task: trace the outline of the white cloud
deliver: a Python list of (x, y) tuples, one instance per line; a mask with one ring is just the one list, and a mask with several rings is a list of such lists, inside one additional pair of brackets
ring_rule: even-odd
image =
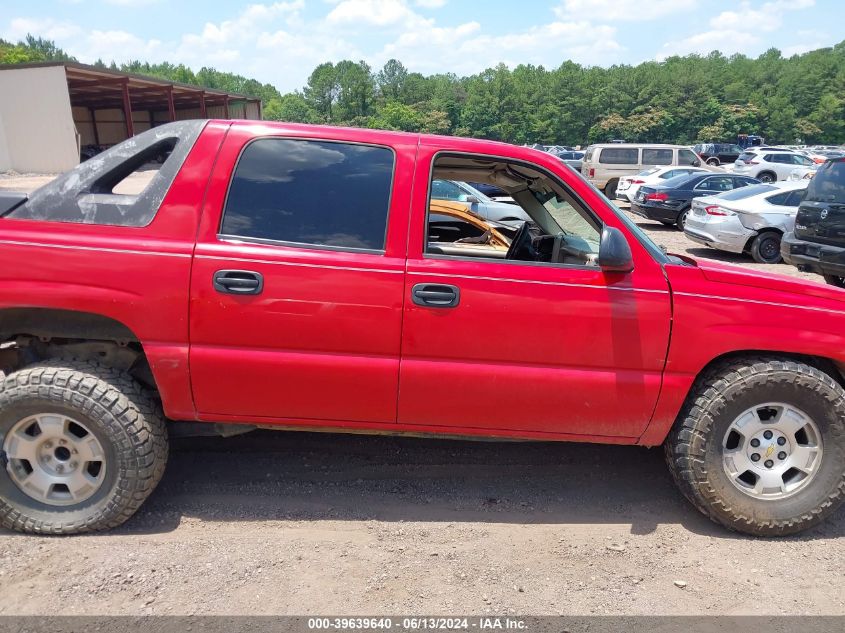
[(814, 6), (816, 0), (772, 0), (756, 6), (747, 0), (739, 3), (737, 9), (722, 12), (710, 19), (709, 24), (712, 29), (686, 38), (667, 42), (657, 56), (658, 61), (669, 56), (696, 53), (705, 54), (718, 49), (725, 54), (740, 53), (750, 54), (765, 47), (760, 37), (753, 33), (758, 32), (770, 33), (779, 30), (783, 25), (785, 13)]
[(657, 19), (671, 14), (688, 11), (695, 8), (700, 0), (564, 0), (553, 10), (560, 20), (583, 20), (603, 22), (630, 21), (645, 21)]
[(17, 42), (29, 34), (48, 39), (60, 41), (76, 37), (82, 33), (82, 28), (72, 22), (58, 21), (51, 18), (41, 19), (15, 18), (10, 21), (9, 27), (3, 32), (3, 37), (8, 40)]
[(326, 21), (330, 24), (355, 23), (367, 24), (381, 27), (419, 21), (421, 17), (408, 7), (404, 0), (342, 0), (327, 14)]
[(415, 5), (419, 6), (424, 8), (433, 9), (441, 8), (447, 4), (447, 0), (415, 0)]

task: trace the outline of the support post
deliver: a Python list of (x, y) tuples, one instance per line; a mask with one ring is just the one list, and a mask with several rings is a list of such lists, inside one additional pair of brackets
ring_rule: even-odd
[(100, 142), (97, 122), (96, 117), (96, 109), (90, 107), (88, 108), (92, 123), (93, 133), (95, 145), (99, 146)]
[(131, 102), (128, 85), (128, 81), (124, 81), (123, 86), (123, 104), (126, 127), (127, 138), (134, 136), (134, 123), (132, 118)]
[(167, 86), (168, 105), (169, 119), (172, 122), (176, 120), (175, 108), (173, 96), (173, 86)]
[(205, 96), (205, 92), (201, 90), (200, 95), (200, 106), (201, 118), (207, 118), (207, 112)]
[(224, 118), (228, 120), (229, 118), (230, 120), (229, 105), (229, 99), (228, 95), (224, 95)]

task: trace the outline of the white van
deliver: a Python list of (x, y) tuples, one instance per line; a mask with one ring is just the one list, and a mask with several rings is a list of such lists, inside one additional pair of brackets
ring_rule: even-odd
[(586, 150), (583, 158), (581, 171), (582, 175), (598, 188), (604, 191), (608, 198), (614, 199), (619, 178), (636, 174), (649, 167), (673, 165), (693, 166), (697, 167), (701, 166), (701, 160), (689, 147), (665, 144), (625, 144), (614, 143), (590, 145)]

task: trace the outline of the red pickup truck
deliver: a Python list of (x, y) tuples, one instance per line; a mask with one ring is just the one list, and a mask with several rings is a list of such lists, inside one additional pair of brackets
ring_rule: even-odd
[[(756, 535), (785, 535), (810, 527), (835, 511), (845, 496), (845, 292), (833, 287), (666, 254), (578, 174), (550, 154), (494, 142), (378, 131), (256, 122), (185, 121), (154, 128), (95, 157), (30, 195), (0, 195), (0, 428), (0, 524), (24, 532), (64, 534), (117, 527), (137, 510), (162, 476), (168, 452), (168, 432), (202, 426), (210, 430), (273, 428), (557, 440), (664, 446), (671, 471), (684, 495), (703, 513), (732, 529)], [(533, 221), (494, 222), (474, 195), (457, 200), (474, 219), (430, 199), (433, 181), (485, 182), (506, 191)], [(139, 175), (147, 177), (139, 191), (127, 193), (121, 187)]]

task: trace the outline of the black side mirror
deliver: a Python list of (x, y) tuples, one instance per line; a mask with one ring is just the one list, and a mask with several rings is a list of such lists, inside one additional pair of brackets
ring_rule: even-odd
[(602, 270), (608, 272), (629, 272), (634, 269), (633, 256), (628, 242), (625, 236), (618, 228), (605, 226), (602, 231), (599, 248), (598, 263)]
[(692, 164), (692, 166), (696, 167), (700, 167), (701, 166), (701, 162), (699, 159), (695, 159)]

